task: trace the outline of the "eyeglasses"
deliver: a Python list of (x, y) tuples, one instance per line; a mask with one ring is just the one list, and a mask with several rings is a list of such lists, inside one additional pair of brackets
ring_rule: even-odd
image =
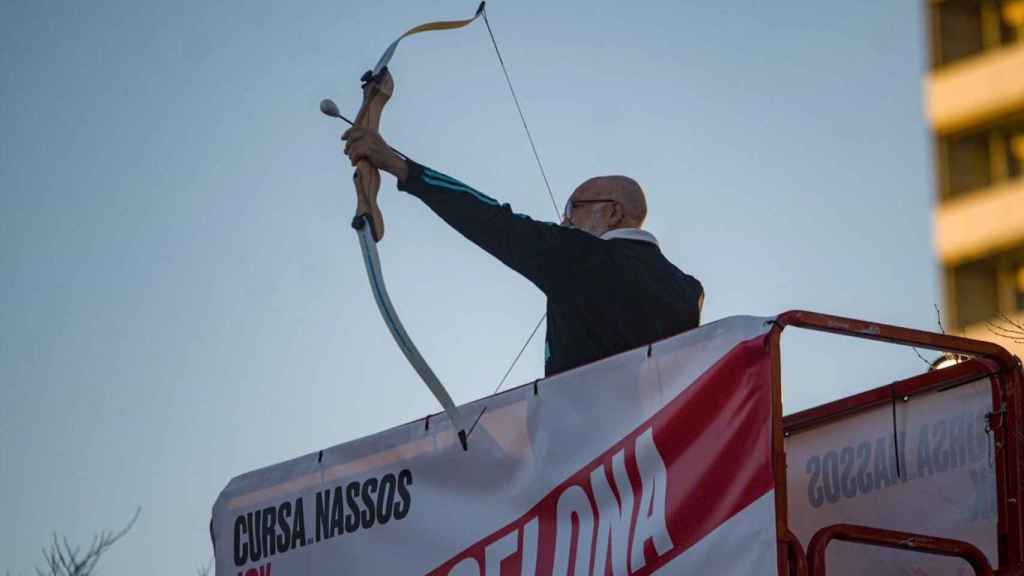
[(611, 199), (574, 200), (570, 198), (567, 202), (563, 211), (563, 219), (572, 223), (572, 217), (573, 211), (583, 205), (592, 204), (596, 204), (612, 202), (617, 202), (617, 200)]

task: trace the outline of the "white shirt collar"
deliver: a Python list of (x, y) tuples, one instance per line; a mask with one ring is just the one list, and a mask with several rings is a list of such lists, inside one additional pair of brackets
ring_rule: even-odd
[(658, 246), (658, 241), (654, 235), (647, 231), (637, 228), (621, 228), (608, 231), (600, 236), (601, 239), (622, 239), (648, 242)]

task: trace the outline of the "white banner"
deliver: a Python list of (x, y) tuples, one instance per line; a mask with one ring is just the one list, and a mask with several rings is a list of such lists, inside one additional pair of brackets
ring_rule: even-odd
[[(992, 410), (991, 381), (985, 379), (955, 388), (916, 395), (906, 402), (897, 399), (894, 443), (893, 407), (887, 404), (829, 424), (799, 432), (787, 439), (789, 527), (806, 547), (816, 530), (835, 523), (850, 523), (968, 541), (984, 552), (993, 566), (997, 566), (996, 515), (996, 489), (991, 437), (987, 434), (985, 415)], [(827, 563), (829, 576), (873, 574), (881, 575), (974, 574), (964, 560), (834, 541), (828, 548)]]
[(474, 416), (485, 409), (463, 452), (445, 417), (435, 416), (239, 476), (228, 484), (214, 506), (212, 527), (218, 576), (432, 574), (458, 576), (620, 575), (633, 574), (775, 574), (776, 566), (773, 477), (771, 468), (770, 361), (764, 336), (769, 326), (763, 318), (740, 317), (723, 320), (659, 343), (462, 406), (463, 413)]

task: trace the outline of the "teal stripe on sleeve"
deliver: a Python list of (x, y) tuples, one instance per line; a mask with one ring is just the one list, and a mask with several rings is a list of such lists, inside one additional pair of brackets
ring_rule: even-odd
[(446, 180), (454, 184), (457, 184), (465, 186), (465, 184), (445, 174), (436, 171), (428, 167), (423, 167), (423, 172), (435, 178), (439, 179)]
[(462, 183), (445, 176), (441, 178), (439, 174), (428, 169), (424, 169), (422, 176), (424, 181), (430, 184), (454, 190), (468, 193), (483, 202), (495, 206), (499, 205), (498, 201), (485, 195)]
[(430, 184), (450, 189), (474, 194), (474, 191), (469, 187), (460, 183), (436, 178), (424, 173), (422, 176), (424, 181)]

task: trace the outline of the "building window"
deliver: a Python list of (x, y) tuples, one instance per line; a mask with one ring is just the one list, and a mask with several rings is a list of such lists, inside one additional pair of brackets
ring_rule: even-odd
[(998, 272), (995, 260), (991, 258), (958, 266), (953, 271), (955, 286), (957, 317), (958, 322), (962, 327), (994, 318), (999, 314), (998, 297)]
[(1024, 39), (1024, 0), (931, 0), (932, 33), (932, 67), (940, 67), (1000, 46)]
[(947, 269), (947, 278), (951, 283), (952, 299), (946, 301), (954, 307), (956, 324), (963, 327), (995, 319), (1002, 314), (1009, 316), (1024, 314), (1024, 242), (1015, 247), (981, 259), (961, 264)]
[(958, 196), (970, 191), (988, 186), (992, 183), (991, 172), (991, 160), (989, 146), (989, 134), (985, 132), (947, 138), (946, 147), (948, 174), (948, 179), (944, 196), (948, 198)]
[(965, 2), (951, 1), (933, 4), (933, 33), (936, 37), (933, 41), (933, 64), (937, 67), (982, 52), (983, 46), (980, 3), (974, 2)]
[(948, 199), (1010, 180), (1024, 177), (1024, 114), (1017, 114), (973, 131), (940, 137), (939, 142), (941, 153), (941, 199)]

